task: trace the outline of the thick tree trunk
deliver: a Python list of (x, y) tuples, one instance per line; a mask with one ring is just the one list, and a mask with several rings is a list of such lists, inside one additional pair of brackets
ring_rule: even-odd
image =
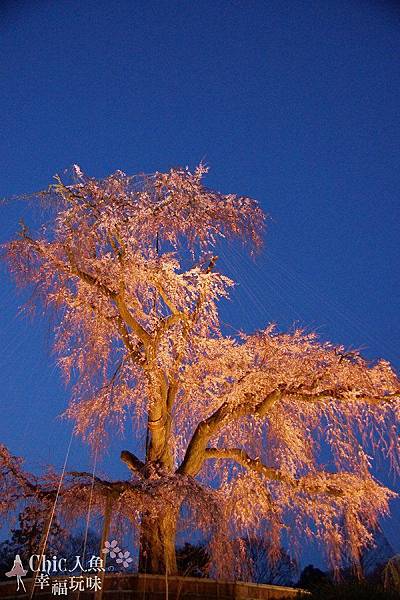
[(177, 522), (179, 511), (179, 507), (174, 507), (168, 506), (155, 518), (148, 515), (144, 514), (142, 518), (140, 538), (139, 572), (157, 574), (177, 574), (177, 569), (176, 556), (175, 549)]

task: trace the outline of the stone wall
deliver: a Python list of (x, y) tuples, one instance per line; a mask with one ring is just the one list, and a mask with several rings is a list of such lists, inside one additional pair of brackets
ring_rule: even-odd
[[(301, 598), (306, 600), (308, 593), (303, 590), (287, 587), (246, 583), (183, 577), (169, 577), (167, 582), (164, 576), (142, 575), (106, 575), (104, 585), (103, 600), (168, 600), (210, 600), (277, 600)], [(17, 593), (15, 581), (0, 583), (0, 600), (28, 600), (32, 584), (32, 579), (23, 579), (28, 593), (21, 592)], [(33, 597), (38, 600), (54, 600), (59, 596), (51, 595), (51, 589), (41, 591), (37, 588)], [(81, 592), (78, 600), (95, 600), (95, 594), (87, 592)], [(69, 590), (68, 595), (63, 597), (72, 600), (78, 596)], [(53, 582), (57, 578), (52, 578)]]

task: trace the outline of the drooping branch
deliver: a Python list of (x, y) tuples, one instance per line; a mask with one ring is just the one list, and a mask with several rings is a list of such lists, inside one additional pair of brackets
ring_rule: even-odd
[[(73, 478), (73, 482), (67, 489), (74, 489), (74, 486), (86, 485), (91, 486), (98, 492), (106, 497), (118, 498), (124, 493), (128, 491), (137, 492), (137, 487), (132, 483), (128, 481), (110, 481), (104, 480), (88, 472), (81, 472), (71, 471), (66, 474)], [(85, 483), (77, 483), (77, 481), (84, 479)]]
[[(182, 338), (180, 342), (181, 347), (174, 359), (172, 369), (171, 369), (167, 394), (167, 437), (171, 430), (171, 419), (170, 417), (174, 402), (179, 388), (178, 373), (184, 353), (184, 347), (197, 320), (203, 299), (203, 294), (201, 290), (191, 314), (187, 312), (178, 310), (178, 308), (165, 297), (165, 292), (162, 286), (158, 290), (163, 300), (171, 310), (171, 314), (162, 321), (156, 333), (155, 344), (156, 348), (162, 336), (170, 326), (180, 321), (183, 325)], [(212, 256), (205, 271), (206, 275), (210, 273), (214, 267), (218, 258), (217, 256)]]
[(346, 401), (347, 399), (351, 399), (363, 403), (374, 405), (378, 405), (392, 402), (392, 401), (400, 399), (400, 393), (387, 394), (380, 396), (362, 395), (358, 395), (346, 396), (346, 391), (342, 392), (338, 392), (337, 390), (325, 390), (317, 393), (304, 393), (300, 391), (287, 391), (285, 395), (304, 402), (319, 402), (332, 399)]
[(163, 285), (162, 284), (158, 282), (154, 282), (154, 284), (161, 298), (172, 314), (173, 315), (177, 315), (181, 314), (181, 312), (177, 307), (174, 302), (170, 299), (165, 290)]
[(151, 336), (140, 324), (132, 315), (126, 303), (124, 298), (124, 294), (121, 292), (115, 295), (115, 302), (122, 318), (125, 322), (142, 341), (146, 347), (151, 344), (152, 338)]
[(205, 459), (223, 459), (232, 460), (249, 470), (259, 473), (266, 479), (285, 483), (298, 490), (303, 492), (312, 494), (323, 493), (331, 496), (340, 497), (343, 493), (338, 486), (333, 485), (329, 482), (331, 474), (323, 473), (324, 477), (328, 480), (324, 485), (319, 482), (311, 482), (309, 478), (297, 478), (291, 477), (278, 469), (266, 465), (258, 458), (252, 459), (244, 450), (237, 448), (222, 449), (218, 448), (205, 448)]
[(221, 449), (223, 448), (205, 448), (205, 459), (225, 459), (234, 461), (246, 468), (261, 474), (267, 479), (277, 481), (283, 481), (287, 483), (290, 483), (289, 479), (278, 469), (264, 465), (259, 458), (253, 459), (244, 450), (237, 448)]
[(38, 497), (40, 494), (40, 488), (36, 480), (29, 474), (24, 471), (21, 467), (20, 460), (14, 456), (13, 457), (4, 445), (0, 445), (0, 484), (10, 476), (17, 486), (18, 489), (15, 490), (15, 497), (33, 496)]
[(123, 286), (121, 283), (119, 293), (112, 290), (99, 281), (93, 276), (85, 272), (76, 266), (72, 253), (67, 246), (66, 248), (66, 252), (68, 256), (72, 272), (89, 285), (95, 286), (103, 293), (115, 302), (121, 317), (124, 321), (142, 341), (147, 346), (151, 340), (151, 336), (146, 331), (132, 315), (125, 301), (124, 296)]
[(96, 287), (97, 289), (110, 299), (115, 300), (117, 294), (94, 276), (82, 270), (76, 263), (72, 252), (68, 245), (65, 245), (64, 248), (68, 258), (71, 271), (72, 274), (80, 278), (81, 280), (89, 285)]
[(144, 360), (141, 350), (143, 347), (143, 342), (141, 341), (134, 347), (129, 337), (129, 333), (127, 328), (124, 322), (120, 316), (116, 316), (115, 319), (120, 335), (125, 347), (128, 352), (129, 356), (133, 362), (138, 363), (143, 365)]
[(46, 260), (48, 260), (54, 265), (55, 269), (64, 273), (65, 274), (70, 276), (71, 274), (76, 276), (87, 284), (95, 287), (106, 296), (112, 299), (115, 299), (116, 293), (111, 290), (94, 276), (86, 272), (77, 266), (72, 253), (69, 247), (65, 244), (63, 247), (68, 259), (68, 266), (63, 261), (54, 259), (50, 253), (46, 253), (39, 242), (28, 235), (26, 226), (24, 224), (20, 233), (20, 237), (33, 248), (34, 248), (39, 255)]
[[(151, 341), (151, 337), (147, 332), (132, 315), (126, 304), (122, 293), (118, 293), (112, 290), (97, 278), (79, 267), (77, 265), (72, 252), (68, 245), (64, 245), (64, 249), (68, 259), (68, 267), (61, 261), (52, 260), (56, 268), (68, 275), (75, 275), (85, 283), (96, 288), (103, 294), (110, 299), (115, 302), (122, 319), (144, 343), (148, 345)], [(41, 247), (40, 243), (35, 240), (28, 235), (24, 227), (21, 233), (21, 237), (39, 253), (43, 257), (49, 260), (49, 254), (45, 253)]]

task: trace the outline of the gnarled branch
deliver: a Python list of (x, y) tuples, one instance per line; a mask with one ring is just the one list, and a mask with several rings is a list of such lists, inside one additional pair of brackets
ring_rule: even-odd
[(233, 460), (248, 469), (250, 469), (261, 474), (268, 479), (276, 481), (283, 481), (289, 484), (290, 480), (282, 474), (282, 472), (275, 468), (264, 465), (259, 458), (253, 459), (243, 450), (238, 448), (223, 449), (217, 448), (206, 448), (205, 453), (205, 459), (224, 459)]
[[(284, 394), (297, 400), (308, 402), (319, 402), (325, 400), (330, 400), (332, 399), (346, 401), (348, 398), (343, 394), (345, 393), (335, 390), (325, 390), (317, 393), (297, 391), (292, 391), (288, 390)], [(394, 400), (400, 400), (400, 392), (378, 396), (362, 395), (358, 396), (356, 395), (351, 397), (351, 400), (354, 400), (368, 404), (378, 405), (382, 403), (388, 403)]]
[(254, 407), (244, 404), (232, 407), (229, 402), (224, 402), (210, 417), (199, 423), (193, 435), (189, 444), (182, 463), (177, 471), (180, 473), (195, 476), (199, 471), (205, 458), (205, 450), (210, 439), (226, 422), (238, 419), (242, 416), (253, 414), (257, 416), (264, 417), (281, 396), (281, 391), (278, 389), (271, 392), (259, 403)]
[(145, 464), (135, 455), (129, 451), (123, 450), (120, 455), (121, 459), (136, 476), (142, 477), (145, 468)]
[[(244, 450), (236, 448), (227, 449), (213, 448), (206, 448), (205, 453), (205, 457), (209, 459), (224, 459), (233, 460), (247, 469), (257, 472), (267, 479), (285, 483), (298, 490), (306, 493), (315, 494), (323, 493), (332, 496), (339, 497), (344, 494), (338, 487), (329, 483), (323, 485), (319, 482), (312, 483), (306, 478), (297, 478), (290, 477), (284, 474), (278, 469), (264, 465), (260, 458), (252, 459)], [(329, 478), (329, 474), (325, 474)]]

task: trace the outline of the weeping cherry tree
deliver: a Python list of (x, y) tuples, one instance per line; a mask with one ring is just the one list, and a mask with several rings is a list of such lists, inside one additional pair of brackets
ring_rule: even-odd
[[(308, 535), (322, 543), (333, 566), (339, 564), (344, 551), (356, 563), (371, 540), (379, 518), (387, 514), (389, 501), (395, 494), (372, 475), (373, 457), (381, 452), (394, 470), (398, 470), (399, 379), (385, 359), (371, 365), (357, 353), (351, 353), (300, 330), (282, 334), (271, 325), (252, 334), (225, 335), (220, 327), (218, 301), (227, 297), (234, 282), (219, 271), (215, 245), (237, 239), (253, 252), (261, 249), (266, 216), (257, 202), (247, 197), (210, 191), (202, 182), (207, 169), (201, 165), (193, 172), (179, 168), (151, 175), (129, 176), (119, 171), (101, 181), (85, 176), (77, 166), (69, 184), (59, 179), (39, 196), (36, 208), (47, 216), (42, 228), (32, 232), (23, 222), (17, 237), (4, 245), (4, 257), (18, 284), (33, 289), (35, 302), (56, 316), (54, 347), (60, 368), (71, 389), (71, 400), (65, 414), (74, 421), (75, 431), (98, 452), (122, 429), (129, 433), (130, 442), (120, 457), (127, 467), (127, 480), (116, 481), (78, 472), (68, 473), (60, 492), (60, 510), (82, 512), (86, 509), (88, 491), (93, 485), (93, 510), (103, 515), (106, 505), (125, 519), (137, 534), (140, 570), (155, 573), (176, 573), (176, 534), (185, 529), (201, 532), (208, 544), (213, 574), (242, 575), (246, 565), (244, 536), (267, 536), (272, 561), (280, 553), (282, 534), (293, 542)], [(7, 512), (21, 499), (45, 506), (54, 499), (56, 474), (39, 477), (24, 472), (22, 462), (2, 447), (0, 454), (0, 511)]]

